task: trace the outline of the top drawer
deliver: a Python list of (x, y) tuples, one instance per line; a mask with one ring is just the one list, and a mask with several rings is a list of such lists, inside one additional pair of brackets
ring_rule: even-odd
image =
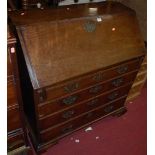
[(85, 75), (86, 76), (79, 77), (75, 79), (73, 79), (69, 81), (64, 82), (61, 84), (54, 86), (41, 89), (40, 89), (37, 91), (39, 100), (39, 102), (44, 102), (50, 100), (67, 95), (67, 94), (71, 94), (79, 90), (95, 84), (101, 82), (105, 81), (110, 79), (127, 73), (138, 69), (141, 63), (140, 59), (134, 59), (134, 60), (123, 63), (113, 67), (97, 71), (93, 73)]

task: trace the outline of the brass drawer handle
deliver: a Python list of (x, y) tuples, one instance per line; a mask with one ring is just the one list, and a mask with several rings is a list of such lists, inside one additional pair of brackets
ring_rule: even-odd
[(102, 90), (103, 86), (99, 85), (98, 85), (96, 86), (95, 86), (90, 89), (89, 88), (89, 93), (97, 93)]
[(64, 134), (65, 133), (69, 132), (73, 130), (73, 125), (68, 125), (70, 126), (65, 127), (61, 130)]
[(62, 119), (63, 118), (67, 119), (73, 117), (71, 116), (75, 114), (75, 111), (73, 110), (71, 110), (66, 112), (62, 115)]
[(113, 79), (112, 84), (113, 86), (117, 87), (121, 85), (122, 85), (123, 81), (124, 83), (123, 78), (119, 78), (114, 80)]
[(98, 82), (103, 80), (104, 76), (103, 74), (99, 73), (98, 73), (93, 76), (93, 80)]
[(128, 66), (119, 66), (121, 67), (117, 68), (117, 71), (119, 74), (123, 74), (127, 72), (128, 68)]
[(84, 24), (84, 28), (86, 32), (94, 32), (96, 29), (96, 23), (93, 21), (88, 21)]
[(117, 93), (119, 92), (114, 92), (108, 96), (108, 99), (113, 100), (117, 98), (119, 94)]
[(70, 93), (78, 89), (79, 88), (79, 84), (77, 83), (72, 83), (68, 84), (68, 85), (64, 87), (65, 92)]
[(109, 106), (104, 108), (104, 112), (108, 112), (107, 113), (112, 111), (114, 107), (115, 106), (111, 105)]
[(93, 99), (95, 100), (92, 100), (86, 104), (89, 106), (93, 106), (97, 104), (99, 100), (100, 99)]
[(70, 105), (76, 102), (76, 101), (78, 97), (76, 96), (70, 96), (64, 99), (63, 100), (62, 102), (66, 105)]

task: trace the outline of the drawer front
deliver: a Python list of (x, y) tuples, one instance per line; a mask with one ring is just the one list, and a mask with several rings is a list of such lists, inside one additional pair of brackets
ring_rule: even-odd
[(24, 136), (21, 132), (20, 134), (15, 134), (11, 136), (8, 136), (7, 141), (7, 148), (8, 152), (18, 148), (24, 145)]
[(21, 128), (20, 114), (19, 109), (17, 106), (13, 108), (8, 108), (7, 115), (7, 128), (8, 132), (13, 130), (17, 130), (15, 129)]
[(76, 119), (72, 120), (67, 123), (60, 125), (54, 128), (48, 129), (41, 132), (41, 136), (42, 142), (46, 142), (53, 139), (67, 134), (84, 125), (93, 121), (94, 121), (99, 118), (109, 114), (118, 109), (124, 106), (124, 104), (125, 98), (123, 98), (119, 100), (107, 105), (103, 107), (90, 112)]
[(7, 83), (7, 106), (9, 107), (10, 106), (17, 105), (17, 96), (15, 86), (13, 82), (11, 81)]
[(79, 103), (103, 93), (109, 90), (110, 92), (113, 89), (118, 88), (123, 85), (128, 83), (134, 81), (135, 77), (137, 73), (137, 72), (138, 71), (134, 72), (119, 78), (117, 78), (106, 83), (99, 84), (85, 90), (84, 90), (77, 94), (74, 94), (70, 96), (56, 100), (55, 101), (44, 104), (42, 104), (38, 105), (38, 107), (39, 115), (45, 115), (50, 114), (68, 107), (73, 106)]
[(87, 112), (105, 104), (108, 104), (106, 103), (111, 102), (123, 96), (127, 96), (128, 94), (129, 88), (130, 90), (131, 85), (127, 85), (127, 86), (119, 88), (120, 89), (104, 94), (103, 94), (97, 97), (85, 102), (67, 110), (65, 110), (55, 114), (40, 118), (39, 122), (41, 131), (42, 130), (51, 127), (55, 125), (69, 120), (82, 114), (83, 113)]
[(102, 82), (118, 76), (123, 75), (134, 70), (138, 69), (141, 63), (141, 59), (135, 59), (135, 60), (127, 62), (117, 66), (113, 67), (109, 69), (101, 70), (97, 72), (87, 75), (83, 77), (77, 78), (68, 82), (62, 83), (64, 84), (59, 84), (59, 86), (55, 86), (47, 88), (43, 92), (39, 90), (38, 93), (39, 100), (40, 102), (44, 102), (50, 100), (63, 96), (73, 93), (81, 89), (83, 89), (91, 85), (94, 85), (100, 82)]

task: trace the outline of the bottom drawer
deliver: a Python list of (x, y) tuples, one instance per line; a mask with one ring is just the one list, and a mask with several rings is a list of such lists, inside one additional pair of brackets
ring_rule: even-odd
[(8, 152), (18, 148), (24, 145), (25, 144), (24, 141), (24, 135), (21, 133), (14, 133), (16, 134), (12, 134), (11, 136), (8, 136), (7, 141), (7, 148)]
[(116, 102), (111, 102), (111, 103), (90, 112), (81, 116), (80, 117), (70, 121), (67, 123), (56, 126), (58, 127), (53, 128), (49, 128), (41, 132), (40, 133), (42, 142), (47, 142), (52, 140), (52, 139), (61, 137), (65, 135), (66, 135), (74, 130), (83, 126), (85, 126), (84, 125), (96, 120), (96, 119), (100, 119), (99, 118), (107, 115), (124, 106), (124, 102), (126, 98), (122, 98), (120, 99), (114, 101)]

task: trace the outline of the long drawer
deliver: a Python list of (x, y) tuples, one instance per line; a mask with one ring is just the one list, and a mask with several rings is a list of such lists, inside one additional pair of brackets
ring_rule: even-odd
[(113, 89), (118, 88), (123, 85), (133, 81), (137, 73), (137, 71), (135, 71), (131, 73), (126, 75), (109, 81), (105, 83), (104, 82), (89, 88), (82, 91), (78, 93), (74, 94), (73, 95), (58, 99), (48, 103), (48, 101), (46, 104), (42, 104), (38, 105), (38, 111), (39, 117), (42, 117), (43, 115), (47, 115), (58, 111), (69, 107), (77, 104), (83, 101), (96, 96), (103, 93), (107, 91), (109, 91)]
[(102, 70), (96, 71), (93, 73), (91, 73), (82, 77), (77, 78), (63, 83), (55, 86), (44, 88), (44, 92), (43, 90), (38, 90), (38, 96), (40, 104), (42, 102), (43, 102), (55, 99), (56, 98), (70, 94), (82, 89), (83, 89), (91, 85), (94, 85), (100, 82), (102, 82), (118, 76), (123, 75), (134, 70), (138, 69), (141, 63), (142, 58), (137, 58), (133, 60), (125, 63), (122, 63), (118, 65), (117, 66)]
[(39, 119), (40, 129), (42, 130), (55, 125), (69, 120), (91, 110), (100, 106), (103, 106), (105, 104), (123, 96), (127, 96), (128, 92), (130, 88), (131, 84), (129, 84), (125, 86), (113, 91), (111, 91), (107, 93), (101, 95), (92, 99), (82, 103), (83, 104), (77, 104), (79, 105), (72, 107), (74, 108), (70, 108), (67, 110), (62, 111), (58, 113), (46, 116)]
[(10, 108), (8, 108), (7, 113), (7, 128), (8, 132), (14, 130), (15, 130), (22, 127), (20, 118), (19, 107), (18, 106), (14, 106)]
[(72, 120), (67, 123), (59, 125), (56, 127), (52, 128), (48, 128), (48, 129), (41, 132), (40, 133), (42, 142), (46, 142), (59, 137), (67, 134), (78, 128), (99, 118), (104, 116), (109, 115), (116, 110), (124, 106), (124, 104), (125, 98), (122, 98), (118, 100), (102, 107), (98, 109), (92, 111), (86, 114), (85, 114), (78, 118)]

